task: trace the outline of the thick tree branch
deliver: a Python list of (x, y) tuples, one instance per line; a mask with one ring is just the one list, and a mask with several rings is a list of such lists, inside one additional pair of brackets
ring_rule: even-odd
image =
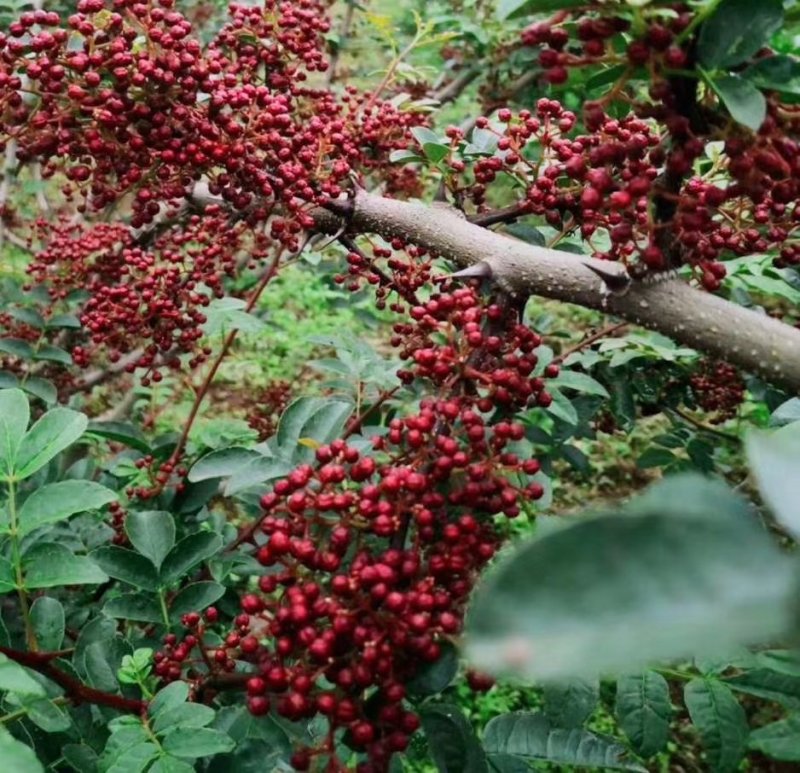
[(800, 330), (693, 287), (678, 279), (664, 279), (655, 283), (633, 282), (625, 294), (610, 295), (589, 265), (601, 272), (621, 272), (622, 268), (616, 264), (529, 245), (470, 223), (456, 213), (414, 202), (403, 202), (360, 191), (352, 202), (331, 202), (330, 211), (316, 211), (315, 215), (321, 229), (334, 233), (342, 225), (338, 216), (345, 216), (351, 232), (375, 233), (387, 238), (398, 237), (434, 252), (462, 267), (483, 263), (489, 268), (493, 279), (502, 289), (520, 295), (537, 295), (606, 312), (666, 335), (676, 341), (755, 373), (794, 392), (800, 392)]

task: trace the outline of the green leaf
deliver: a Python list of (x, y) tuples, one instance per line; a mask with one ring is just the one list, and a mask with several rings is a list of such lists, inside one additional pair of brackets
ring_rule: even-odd
[(178, 729), (205, 727), (214, 720), (215, 712), (211, 707), (196, 703), (182, 703), (167, 710), (160, 712), (153, 723), (153, 730), (159, 734), (165, 734)]
[(195, 769), (194, 766), (176, 757), (170, 755), (166, 755), (159, 758), (149, 769), (148, 773), (194, 773)]
[(426, 127), (418, 126), (411, 129), (412, 134), (421, 147), (426, 158), (435, 163), (437, 163), (445, 158), (450, 152), (450, 143), (442, 139), (434, 132)]
[(32, 749), (12, 736), (5, 728), (0, 727), (0, 757), (6, 770), (15, 773), (45, 773), (45, 769)]
[(800, 537), (800, 499), (796, 482), (796, 476), (800, 461), (800, 423), (794, 423), (770, 433), (754, 431), (746, 436), (746, 449), (748, 460), (762, 496), (780, 523), (788, 529), (796, 538)]
[(152, 452), (150, 447), (141, 431), (133, 425), (125, 422), (109, 421), (90, 421), (87, 430), (87, 434), (106, 439), (122, 444), (146, 454)]
[(235, 747), (234, 741), (227, 734), (208, 728), (198, 728), (188, 732), (173, 732), (166, 736), (162, 745), (166, 752), (177, 757), (193, 759), (230, 751)]
[(557, 389), (548, 390), (552, 397), (552, 402), (546, 410), (572, 427), (579, 423), (579, 417), (576, 409), (572, 402), (562, 393)]
[(491, 754), (508, 754), (522, 757), (529, 761), (538, 760), (569, 766), (600, 767), (619, 770), (646, 771), (643, 767), (634, 761), (625, 760), (627, 750), (612, 739), (585, 730), (553, 728), (544, 715), (530, 712), (516, 712), (493, 718), (487, 725), (484, 732), (484, 749)]
[(290, 458), (297, 462), (313, 458), (314, 450), (306, 445), (297, 446), (302, 439), (321, 445), (329, 442), (339, 435), (354, 407), (352, 402), (337, 399), (304, 397), (296, 400), (287, 408), (280, 419), (276, 438), (278, 447), (286, 458)]
[(488, 769), (487, 761), (473, 730), (458, 706), (446, 704), (425, 704), (420, 712), (422, 727), (428, 742), (429, 752), (440, 773), (487, 773)]
[(10, 473), (15, 461), (18, 448), (27, 428), (30, 417), (30, 410), (28, 400), (23, 391), (19, 389), (2, 389), (0, 393), (0, 467), (6, 474)]
[(23, 536), (42, 526), (64, 520), (77, 513), (100, 508), (117, 499), (116, 493), (100, 484), (84, 480), (66, 480), (46, 485), (34, 491), (25, 501), (19, 511), (19, 535)]
[(151, 561), (156, 570), (160, 569), (162, 562), (174, 545), (176, 532), (174, 519), (170, 513), (158, 511), (132, 511), (125, 518), (125, 530), (134, 548), (141, 554)]
[(154, 591), (159, 587), (158, 574), (150, 560), (144, 556), (131, 550), (117, 546), (113, 545), (101, 547), (91, 554), (92, 558), (109, 576), (133, 586), (150, 591)]
[(110, 617), (144, 622), (163, 623), (163, 618), (158, 600), (154, 597), (143, 593), (127, 593), (113, 598), (106, 602), (103, 608), (103, 613)]
[(591, 394), (606, 398), (610, 397), (609, 393), (602, 384), (587, 374), (572, 370), (561, 370), (557, 378), (549, 383), (562, 388), (568, 388), (586, 394)]
[(553, 679), (629, 670), (652, 661), (715, 652), (738, 644), (772, 640), (791, 628), (795, 575), (793, 562), (776, 547), (745, 503), (722, 484), (689, 474), (669, 478), (616, 514), (578, 520), (575, 524), (531, 539), (501, 558), (474, 595), (466, 626), (466, 648), (476, 666), (487, 671), (521, 673), (528, 677)]
[(171, 684), (158, 691), (154, 698), (150, 702), (148, 706), (148, 712), (151, 717), (157, 717), (162, 713), (186, 702), (188, 698), (189, 692), (188, 683), (181, 681), (171, 683)]
[(698, 38), (698, 57), (702, 66), (707, 69), (720, 69), (733, 67), (749, 59), (767, 43), (773, 34), (781, 28), (783, 20), (783, 9), (781, 0), (723, 0), (716, 7), (713, 13), (701, 26)]
[(188, 480), (194, 482), (215, 478), (223, 478), (233, 475), (250, 461), (265, 458), (256, 451), (241, 447), (232, 447), (211, 452), (197, 461), (189, 471)]
[(544, 689), (544, 711), (547, 718), (554, 727), (563, 728), (571, 728), (580, 727), (594, 711), (599, 699), (599, 683), (595, 680), (574, 679), (563, 682), (557, 682), (545, 684)]
[(403, 149), (399, 149), (391, 152), (389, 158), (389, 163), (397, 163), (418, 162), (422, 160), (422, 157), (417, 153), (411, 150)]
[(162, 585), (166, 585), (179, 579), (197, 564), (209, 558), (222, 548), (222, 540), (219, 535), (208, 531), (203, 531), (188, 536), (178, 542), (170, 551), (165, 558), (160, 571), (160, 580)]
[(45, 465), (60, 452), (80, 438), (86, 428), (88, 421), (85, 415), (68, 409), (59, 407), (49, 411), (40, 418), (23, 437), (18, 449), (15, 466), (15, 474), (18, 479), (25, 479)]
[(202, 611), (222, 597), (225, 592), (225, 587), (219, 583), (208, 581), (191, 583), (179, 591), (173, 599), (170, 605), (170, 616), (177, 621), (182, 615), (194, 611)]
[(205, 312), (207, 319), (203, 327), (206, 335), (211, 336), (227, 333), (233, 330), (238, 330), (243, 334), (263, 332), (266, 323), (247, 309), (247, 303), (242, 299), (227, 297), (212, 300)]
[(723, 773), (736, 770), (746, 748), (749, 731), (745, 713), (730, 688), (715, 680), (699, 678), (686, 683), (684, 690), (684, 700), (692, 721), (700, 733), (710, 769), (716, 773)]
[(68, 729), (72, 723), (69, 715), (60, 707), (49, 700), (38, 700), (26, 706), (28, 716), (38, 727), (48, 733), (61, 732)]
[(234, 474), (229, 477), (223, 487), (224, 496), (232, 496), (244, 490), (287, 475), (293, 468), (292, 464), (259, 455), (238, 469)]
[(759, 59), (744, 72), (743, 76), (758, 88), (775, 91), (787, 94), (800, 95), (800, 62), (796, 58), (784, 55), (777, 55)]
[(737, 75), (725, 75), (707, 79), (710, 85), (725, 105), (734, 120), (756, 132), (763, 123), (766, 116), (766, 98), (753, 84)]
[(62, 348), (48, 344), (41, 344), (33, 354), (33, 360), (40, 360), (56, 362), (64, 365), (71, 366), (73, 362), (70, 354)]
[(33, 353), (33, 349), (30, 343), (22, 339), (9, 337), (10, 338), (0, 338), (0, 351), (4, 352), (20, 359), (25, 360), (32, 359)]
[(444, 642), (442, 646), (441, 657), (432, 663), (425, 664), (410, 681), (405, 684), (406, 688), (412, 695), (425, 696), (440, 693), (450, 684), (455, 677), (458, 670), (458, 651), (452, 643)]
[(783, 673), (766, 668), (756, 668), (745, 669), (741, 674), (724, 679), (724, 683), (734, 690), (776, 702), (791, 708), (800, 708), (800, 676)]
[(125, 750), (125, 752), (119, 755), (111, 766), (106, 769), (104, 773), (143, 773), (151, 761), (157, 757), (159, 753), (158, 747), (153, 743), (149, 741), (144, 741)]
[(47, 596), (41, 596), (35, 600), (30, 609), (30, 619), (39, 649), (45, 651), (56, 651), (61, 649), (65, 630), (65, 615), (63, 607), (58, 600)]
[(653, 671), (646, 671), (640, 674), (620, 677), (617, 682), (615, 713), (621, 729), (629, 740), (635, 752), (642, 757), (650, 757), (659, 752), (665, 747), (669, 734), (669, 724), (672, 711), (668, 684), (664, 677)]
[(586, 5), (585, 0), (500, 0), (497, 6), (496, 12), (498, 19), (502, 20), (514, 18), (527, 14), (531, 14), (584, 6)]
[(0, 555), (0, 594), (6, 593), (17, 589), (15, 572), (13, 565), (5, 558)]
[(64, 545), (53, 543), (42, 543), (35, 546), (24, 555), (23, 565), (25, 587), (29, 589), (86, 584), (99, 584), (108, 580), (108, 576), (89, 558), (75, 555)]
[(62, 749), (62, 754), (65, 760), (73, 769), (77, 773), (97, 773), (97, 766), (98, 758), (96, 753), (89, 745), (82, 744), (66, 744)]
[(800, 762), (800, 714), (793, 714), (786, 718), (766, 725), (750, 732), (749, 740), (749, 748), (762, 753), (775, 760), (790, 762)]
[(46, 379), (38, 377), (30, 377), (20, 384), (21, 388), (30, 394), (40, 399), (47, 405), (53, 405), (57, 399), (57, 390), (54, 384), (50, 381)]
[(639, 457), (636, 462), (637, 468), (644, 469), (669, 465), (676, 461), (677, 457), (671, 452), (665, 449), (652, 447), (647, 449)]
[(27, 695), (39, 697), (45, 697), (46, 693), (41, 684), (31, 676), (23, 666), (9, 659), (6, 655), (0, 654), (0, 690), (6, 691), (22, 695)]

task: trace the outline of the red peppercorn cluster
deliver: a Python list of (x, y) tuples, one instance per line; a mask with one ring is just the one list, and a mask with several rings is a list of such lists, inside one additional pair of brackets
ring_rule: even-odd
[(284, 380), (276, 380), (271, 383), (256, 397), (255, 404), (247, 417), (248, 425), (257, 432), (259, 441), (264, 441), (275, 433), (280, 416), (289, 404), (293, 395), (292, 383)]
[(725, 362), (702, 360), (696, 372), (690, 378), (690, 385), (695, 400), (702, 409), (716, 414), (712, 421), (717, 424), (733, 417), (744, 400), (746, 388), (741, 376), (735, 367)]
[(137, 368), (145, 369), (144, 384), (162, 379), (161, 366), (180, 367), (179, 355), (190, 354), (187, 364), (192, 369), (205, 361), (210, 351), (201, 345), (206, 317), (204, 311), (214, 296), (223, 296), (222, 279), (235, 274), (237, 254), (246, 249), (255, 263), (270, 253), (271, 242), (266, 236), (252, 231), (243, 222), (231, 226), (226, 215), (212, 206), (205, 216), (194, 215), (178, 227), (167, 228), (149, 247), (142, 246), (127, 226), (100, 223), (90, 226), (62, 224), (49, 227), (42, 223), (39, 230), (46, 235), (47, 247), (36, 255), (27, 270), (38, 283), (46, 283), (53, 299), (62, 298), (74, 290), (81, 289), (89, 292), (79, 317), (89, 337), (88, 344), (76, 345), (72, 352), (74, 363), (87, 368), (97, 348), (105, 349), (111, 362), (117, 362), (123, 354), (141, 349), (143, 353), (126, 367), (130, 373)]
[[(495, 516), (516, 517), (523, 501), (541, 498), (544, 488), (530, 477), (539, 472), (539, 462), (516, 454), (514, 445), (525, 437), (524, 426), (505, 417), (505, 409), (548, 404), (543, 379), (533, 375), (540, 337), (517, 321), (515, 312), (494, 299), (482, 300), (472, 287), (449, 288), (442, 283), (441, 291), (406, 311), (411, 322), (395, 325), (395, 342), (409, 367), (400, 373), (403, 381), (425, 384), (434, 394), (421, 400), (417, 412), (390, 420), (387, 434), (375, 437), (368, 451), (342, 438), (317, 449), (314, 464), (301, 464), (262, 497), (263, 516), (243, 537), (266, 572), (258, 578), (258, 592), (244, 595), (232, 630), (209, 659), (216, 672), (233, 672), (239, 662), (249, 663), (252, 675), (246, 683), (249, 711), (258, 716), (273, 710), (291, 721), (326, 716), (331, 731), (318, 747), (298, 750), (292, 760), (296, 769), (305, 770), (317, 762), (327, 770), (348, 770), (335, 751), (340, 741), (366, 756), (357, 771), (386, 771), (392, 754), (404, 750), (420, 722), (404, 702), (406, 682), (441, 656), (442, 642), (460, 632), (467, 597), (478, 575), (497, 550), (501, 537), (494, 523)], [(184, 644), (159, 661), (159, 672), (170, 679), (177, 678), (191, 649)]]

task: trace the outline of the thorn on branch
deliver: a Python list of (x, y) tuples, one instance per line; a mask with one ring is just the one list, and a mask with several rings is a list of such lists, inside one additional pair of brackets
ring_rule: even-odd
[(477, 263), (460, 270), (450, 275), (449, 279), (470, 279), (474, 278), (490, 280), (493, 276), (493, 271), (491, 265), (483, 260)]
[(584, 261), (584, 265), (597, 276), (601, 279), (605, 288), (610, 295), (624, 295), (630, 288), (633, 280), (626, 270), (617, 268), (617, 270), (606, 270)]

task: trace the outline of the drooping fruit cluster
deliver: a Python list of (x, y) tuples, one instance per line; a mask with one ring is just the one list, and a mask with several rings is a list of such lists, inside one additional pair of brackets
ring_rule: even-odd
[(252, 676), (247, 683), (249, 709), (258, 716), (272, 710), (293, 721), (324, 715), (331, 731), (319, 747), (299, 750), (293, 759), (296, 769), (347, 770), (336, 750), (340, 743), (367, 755), (358, 771), (385, 771), (393, 753), (404, 750), (419, 721), (404, 703), (406, 683), (426, 665), (439, 659), (443, 642), (460, 631), (466, 600), (478, 573), (493, 556), (501, 539), (494, 516), (516, 517), (525, 501), (540, 499), (544, 488), (534, 479), (540, 464), (515, 452), (515, 444), (524, 439), (526, 429), (507, 415), (508, 409), (549, 402), (542, 378), (534, 375), (540, 337), (516, 320), (516, 311), (492, 299), (482, 300), (473, 288), (444, 288), (424, 303), (406, 310), (411, 322), (395, 325), (396, 343), (409, 367), (400, 373), (403, 382), (424, 385), (433, 395), (422, 399), (417, 412), (390, 420), (387, 434), (373, 438), (371, 450), (344, 438), (317, 449), (311, 462), (299, 465), (262, 497), (263, 517), (244, 531), (239, 541), (252, 544), (253, 556), (269, 572), (258, 578), (258, 592), (245, 595), (234, 628), (212, 657), (219, 671), (231, 671), (237, 662), (249, 662)]
[(709, 360), (702, 360), (696, 372), (690, 378), (690, 384), (693, 395), (698, 405), (705, 411), (716, 414), (712, 420), (716, 423), (722, 422), (734, 416), (744, 400), (746, 387), (738, 370), (728, 363)]
[(263, 441), (274, 435), (280, 416), (288, 406), (293, 394), (293, 389), (291, 383), (285, 380), (275, 380), (257, 395), (255, 405), (247, 417), (248, 425), (257, 432), (259, 441)]

